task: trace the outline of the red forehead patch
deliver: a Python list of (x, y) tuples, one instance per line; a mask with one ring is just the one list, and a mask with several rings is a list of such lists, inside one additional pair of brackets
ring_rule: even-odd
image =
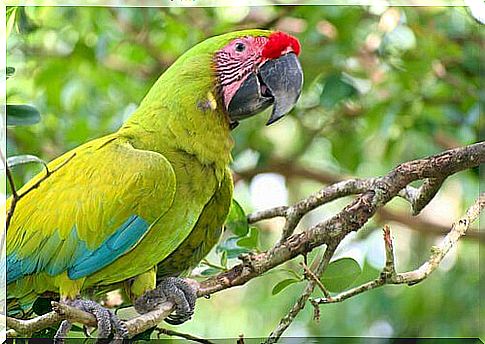
[(278, 31), (273, 33), (269, 36), (268, 41), (265, 45), (262, 52), (262, 56), (266, 58), (271, 59), (277, 58), (281, 56), (283, 52), (289, 48), (298, 56), (300, 52), (300, 44), (298, 40), (294, 37), (283, 32)]

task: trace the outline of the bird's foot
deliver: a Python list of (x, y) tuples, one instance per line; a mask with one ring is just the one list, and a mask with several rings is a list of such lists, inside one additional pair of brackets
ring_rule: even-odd
[(135, 300), (134, 305), (135, 309), (141, 314), (157, 309), (158, 306), (165, 302), (169, 301), (175, 303), (175, 312), (167, 317), (165, 321), (170, 324), (175, 325), (181, 324), (190, 319), (193, 314), (197, 297), (196, 289), (185, 280), (178, 277), (168, 277), (160, 280), (159, 284), (155, 289), (148, 291), (139, 298)]
[[(98, 335), (98, 339), (108, 339), (113, 332), (113, 339), (118, 340), (127, 339), (129, 334), (125, 324), (110, 310), (93, 301), (89, 300), (76, 299), (74, 300), (69, 300), (65, 301), (65, 304), (76, 308), (94, 315), (97, 321)], [(55, 335), (54, 340), (55, 343), (63, 343), (73, 324), (67, 320), (63, 320)]]

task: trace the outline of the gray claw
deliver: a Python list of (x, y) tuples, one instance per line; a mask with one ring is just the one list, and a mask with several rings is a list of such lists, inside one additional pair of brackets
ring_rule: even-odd
[[(129, 334), (125, 324), (111, 311), (103, 307), (94, 301), (88, 300), (75, 299), (75, 300), (65, 302), (71, 306), (87, 312), (93, 314), (97, 320), (98, 336), (99, 339), (108, 339), (112, 332), (114, 332), (114, 339), (127, 339)], [(55, 343), (63, 343), (72, 325), (68, 320), (64, 320), (61, 324), (54, 338)]]
[(193, 314), (197, 297), (196, 292), (184, 279), (176, 277), (168, 277), (161, 280), (157, 288), (147, 292), (136, 300), (135, 299), (134, 306), (137, 311), (142, 314), (156, 309), (158, 306), (167, 301), (172, 301), (175, 305), (175, 313), (166, 318), (165, 321), (170, 324), (175, 325), (181, 324), (190, 319)]
[(72, 323), (67, 320), (63, 320), (60, 325), (52, 341), (56, 344), (63, 344), (65, 341), (65, 339), (72, 326)]

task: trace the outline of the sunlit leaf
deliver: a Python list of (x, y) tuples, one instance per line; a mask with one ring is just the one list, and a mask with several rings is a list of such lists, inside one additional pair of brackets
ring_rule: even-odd
[(327, 289), (332, 292), (339, 292), (344, 290), (351, 285), (362, 272), (362, 270), (358, 262), (351, 258), (341, 258), (330, 263), (326, 270), (321, 278), (322, 282)]
[(238, 237), (231, 237), (226, 240), (218, 245), (215, 251), (219, 253), (225, 251), (227, 252), (227, 258), (230, 259), (238, 257), (241, 254), (250, 252), (250, 249), (238, 245), (238, 241), (242, 238)]
[(282, 271), (287, 273), (293, 276), (294, 278), (299, 279), (302, 277), (299, 273), (294, 270), (291, 269), (281, 268), (276, 271)]
[(300, 280), (298, 279), (289, 278), (281, 281), (274, 286), (272, 290), (272, 295), (276, 295), (289, 286), (295, 283), (300, 282)]
[(37, 27), (33, 21), (28, 17), (25, 11), (25, 7), (19, 7), (16, 12), (16, 16), (17, 26), (20, 34), (27, 34), (33, 32)]
[(7, 115), (7, 125), (30, 125), (38, 123), (40, 120), (40, 114), (38, 110), (34, 107), (29, 105), (6, 105)]
[(221, 272), (222, 270), (216, 268), (210, 267), (204, 270), (200, 273), (203, 276), (210, 276), (215, 275)]
[(224, 267), (228, 266), (227, 265), (227, 251), (223, 251), (221, 255), (220, 262), (220, 264)]
[(15, 23), (15, 19), (16, 15), (17, 7), (8, 7), (6, 13), (6, 38), (8, 38), (13, 28)]
[(257, 248), (258, 244), (259, 235), (259, 231), (258, 228), (254, 227), (250, 227), (249, 234), (245, 237), (244, 237), (237, 241), (237, 245), (240, 247), (243, 247), (251, 249)]
[(81, 327), (74, 324), (71, 327), (70, 331), (72, 332), (72, 331), (76, 332), (80, 332), (84, 333), (84, 329)]
[(244, 211), (237, 201), (233, 199), (231, 205), (230, 211), (227, 218), (225, 225), (227, 229), (228, 229), (233, 233), (238, 236), (244, 236), (248, 234), (249, 228), (246, 215), (245, 215)]

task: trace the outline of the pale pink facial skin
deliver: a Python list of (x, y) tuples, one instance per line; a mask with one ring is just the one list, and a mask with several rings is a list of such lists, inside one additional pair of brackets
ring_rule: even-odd
[(236, 92), (249, 75), (260, 67), (268, 59), (262, 57), (262, 51), (265, 45), (268, 41), (268, 37), (242, 37), (232, 41), (222, 49), (217, 52), (215, 56), (215, 61), (216, 73), (222, 90), (222, 94), (225, 108), (227, 109), (230, 102)]

